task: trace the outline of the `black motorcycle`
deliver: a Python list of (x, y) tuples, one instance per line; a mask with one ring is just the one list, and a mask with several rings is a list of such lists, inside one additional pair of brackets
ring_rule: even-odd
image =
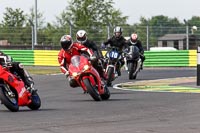
[(139, 50), (137, 46), (131, 45), (133, 46), (129, 46), (129, 50), (126, 52), (125, 53), (125, 68), (128, 72), (129, 77), (130, 81), (132, 79), (136, 79), (137, 75), (141, 68), (142, 60), (141, 62), (140, 54)]

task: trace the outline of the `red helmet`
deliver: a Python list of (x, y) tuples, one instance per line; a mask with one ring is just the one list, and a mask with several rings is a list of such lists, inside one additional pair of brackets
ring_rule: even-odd
[(71, 46), (73, 41), (72, 42), (72, 37), (69, 35), (65, 35), (63, 36), (62, 36), (60, 40), (61, 46), (64, 50), (68, 50)]
[(134, 34), (131, 34), (130, 41), (132, 44), (136, 44), (138, 39), (138, 35), (136, 33), (132, 33)]

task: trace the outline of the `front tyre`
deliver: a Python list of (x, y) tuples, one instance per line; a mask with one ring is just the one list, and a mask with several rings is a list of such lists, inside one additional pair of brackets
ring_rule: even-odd
[(101, 95), (102, 100), (108, 100), (110, 97), (110, 92), (107, 86), (104, 86), (104, 94)]
[(37, 92), (33, 92), (31, 96), (31, 103), (27, 106), (32, 110), (38, 110), (39, 109), (41, 105), (41, 101), (39, 96)]
[(19, 109), (18, 103), (18, 99), (16, 93), (15, 93), (11, 90), (5, 87), (0, 87), (0, 98), (2, 102), (9, 110), (13, 112), (17, 112)]
[(95, 101), (101, 101), (102, 100), (97, 89), (97, 87), (93, 87), (91, 84), (89, 79), (87, 78), (83, 80), (83, 82), (87, 89), (87, 91)]
[(130, 81), (132, 79), (136, 79), (137, 75), (137, 72), (134, 76), (133, 73), (136, 71), (137, 65), (138, 64), (131, 62), (129, 63), (128, 63), (129, 77)]
[(109, 67), (107, 73), (108, 78), (106, 84), (107, 82), (107, 86), (111, 86), (112, 84), (112, 82), (114, 78), (114, 68), (113, 67)]

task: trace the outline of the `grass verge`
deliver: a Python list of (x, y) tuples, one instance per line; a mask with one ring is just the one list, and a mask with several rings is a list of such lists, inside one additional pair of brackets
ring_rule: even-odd
[(25, 68), (31, 75), (34, 74), (39, 75), (50, 74), (54, 74), (61, 73), (61, 72), (59, 67), (55, 67), (43, 66), (25, 66)]

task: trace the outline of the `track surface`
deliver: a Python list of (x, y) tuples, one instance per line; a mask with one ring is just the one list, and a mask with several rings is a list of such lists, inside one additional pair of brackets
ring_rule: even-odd
[[(110, 87), (111, 94), (110, 101), (94, 102), (88, 94), (83, 94), (81, 88), (70, 88), (63, 75), (51, 75), (47, 76), (43, 75), (34, 75), (35, 83), (35, 87), (39, 90), (38, 92), (41, 97), (42, 103), (41, 109), (37, 111), (32, 111), (25, 107), (21, 107), (19, 112), (16, 113), (10, 112), (2, 105), (0, 105), (0, 133), (62, 133), (130, 133), (196, 133), (200, 132), (200, 94), (165, 93), (143, 92), (134, 92), (130, 91), (116, 90)], [(136, 81), (154, 79), (179, 77), (196, 76), (196, 69), (180, 68), (170, 68), (160, 69), (146, 68), (139, 73)], [(129, 82), (128, 77), (126, 72), (123, 72), (121, 77), (120, 77), (113, 83)]]

